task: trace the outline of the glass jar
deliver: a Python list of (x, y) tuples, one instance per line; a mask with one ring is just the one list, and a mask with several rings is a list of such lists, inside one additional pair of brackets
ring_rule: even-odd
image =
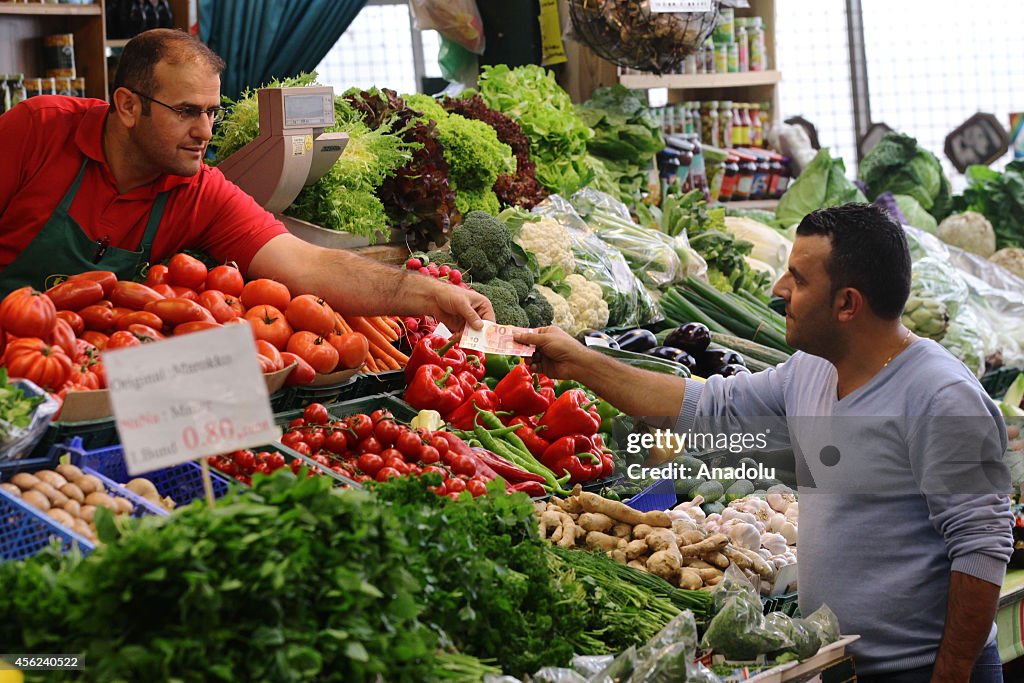
[(778, 189), (781, 178), (785, 168), (781, 161), (783, 157), (772, 152), (770, 165), (771, 167), (771, 176), (768, 189), (766, 195), (769, 198), (775, 198), (780, 196)]
[(26, 99), (38, 96), (42, 94), (42, 79), (37, 77), (35, 78), (24, 78), (24, 86)]
[(730, 201), (734, 195), (739, 175), (739, 157), (730, 154), (724, 166), (724, 171), (718, 196), (718, 200), (722, 202)]
[(690, 118), (692, 125), (692, 131), (698, 138), (702, 139), (703, 131), (702, 121), (700, 109), (700, 103), (693, 101), (688, 103), (688, 107)]
[(719, 137), (712, 145), (725, 148), (733, 147), (732, 138), (732, 110), (733, 102), (727, 100), (719, 102)]
[(718, 145), (719, 141), (719, 132), (718, 101), (706, 101), (700, 105), (701, 131), (701, 139), (703, 143), (711, 145)]
[(761, 153), (757, 153), (756, 168), (750, 191), (750, 199), (762, 199), (767, 198), (771, 179), (772, 172), (770, 158), (767, 154)]
[(757, 165), (753, 157), (746, 155), (740, 155), (739, 170), (736, 187), (732, 197), (736, 201), (749, 200), (754, 178), (757, 171)]

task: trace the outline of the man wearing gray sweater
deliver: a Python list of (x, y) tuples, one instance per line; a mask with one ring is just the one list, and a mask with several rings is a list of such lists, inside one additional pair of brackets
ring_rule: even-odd
[(799, 592), (801, 613), (808, 614), (823, 603), (835, 610), (843, 631), (862, 636), (851, 648), (862, 682), (1002, 682), (994, 624), (1000, 586), (1012, 548), (1007, 471), (1001, 460), (1007, 437), (999, 411), (966, 367), (935, 342), (915, 337), (899, 320), (910, 289), (910, 253), (902, 229), (877, 207), (855, 204), (813, 212), (800, 223), (787, 271), (773, 291), (786, 302), (787, 342), (800, 351), (778, 367), (754, 374), (709, 378), (706, 383), (638, 370), (587, 349), (552, 327), (516, 339), (539, 346), (534, 360), (549, 376), (577, 378), (630, 415), (674, 416), (675, 430), (683, 434), (705, 419), (735, 430), (757, 431), (757, 418), (783, 418), (796, 458), (801, 511), (799, 531)]

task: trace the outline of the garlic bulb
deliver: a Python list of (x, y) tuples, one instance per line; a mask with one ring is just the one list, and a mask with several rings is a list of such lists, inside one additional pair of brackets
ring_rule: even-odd
[(773, 512), (768, 522), (767, 528), (769, 532), (778, 533), (785, 524), (789, 521), (783, 513)]
[(786, 538), (782, 535), (778, 533), (766, 533), (761, 535), (761, 543), (762, 547), (769, 550), (772, 555), (780, 555), (787, 552), (788, 548), (788, 544)]
[(797, 528), (793, 523), (789, 522), (782, 527), (779, 532), (785, 539), (788, 545), (796, 545), (797, 541)]
[(726, 534), (730, 539), (734, 545), (751, 550), (756, 550), (760, 548), (761, 542), (761, 534), (754, 525), (748, 523), (736, 522), (730, 526)]

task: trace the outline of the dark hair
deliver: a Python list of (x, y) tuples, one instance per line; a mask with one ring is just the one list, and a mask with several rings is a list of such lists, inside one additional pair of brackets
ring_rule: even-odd
[[(224, 61), (207, 46), (196, 38), (181, 30), (165, 29), (153, 29), (138, 34), (125, 45), (119, 61), (113, 84), (112, 91), (122, 87), (150, 96), (158, 89), (155, 74), (155, 67), (161, 61), (174, 65), (189, 62), (199, 63), (218, 74), (222, 73), (225, 67)], [(149, 114), (151, 104), (148, 100), (142, 99), (142, 114)]]
[(893, 320), (901, 315), (910, 292), (911, 272), (911, 259), (909, 247), (903, 229), (880, 207), (870, 204), (853, 203), (815, 211), (805, 217), (797, 227), (797, 235), (806, 236), (822, 235), (829, 238), (831, 243), (831, 257), (825, 267), (831, 279), (833, 293), (844, 287), (855, 288), (863, 294), (871, 310), (880, 318)]

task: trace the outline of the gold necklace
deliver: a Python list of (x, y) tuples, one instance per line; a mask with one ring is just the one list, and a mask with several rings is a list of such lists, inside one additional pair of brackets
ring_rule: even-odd
[(886, 367), (893, 359), (897, 355), (904, 350), (907, 345), (910, 336), (913, 331), (909, 330), (908, 331), (901, 344), (899, 348), (892, 354), (888, 357), (882, 367)]

